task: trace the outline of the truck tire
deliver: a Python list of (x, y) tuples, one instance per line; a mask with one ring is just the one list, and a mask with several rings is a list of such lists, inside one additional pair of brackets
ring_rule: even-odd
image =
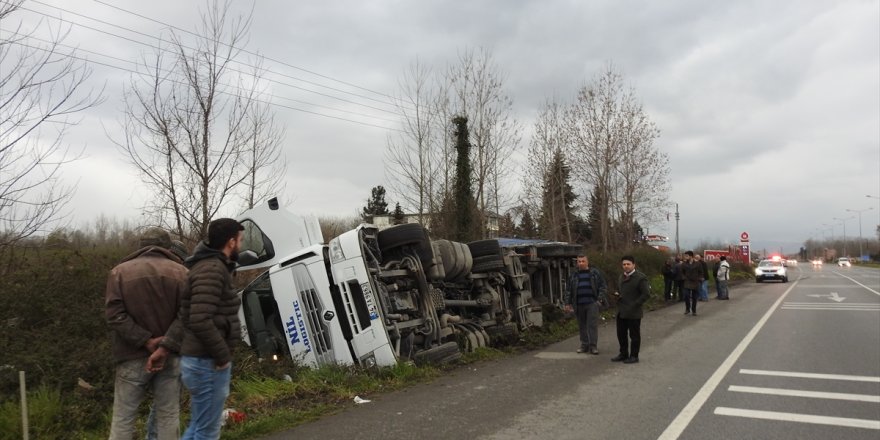
[(455, 342), (448, 342), (441, 345), (430, 348), (430, 349), (417, 352), (413, 357), (413, 361), (418, 365), (435, 364), (441, 364), (451, 362), (461, 358), (461, 352), (457, 343)]
[(491, 346), (495, 347), (513, 344), (519, 338), (519, 332), (516, 323), (504, 323), (506, 324), (488, 327), (484, 330), (490, 335)]
[(473, 266), (470, 272), (477, 273), (482, 273), (502, 270), (504, 267), (504, 263), (500, 256), (490, 255), (486, 255), (482, 256), (476, 257), (473, 260)]
[(446, 268), (446, 261), (442, 256), (441, 245), (436, 241), (430, 243), (435, 257), (432, 261), (432, 265), (426, 268), (426, 273), (429, 279), (433, 281), (441, 281), (445, 279), (447, 275)]
[(425, 229), (420, 224), (414, 223), (409, 224), (397, 225), (378, 232), (377, 237), (379, 248), (382, 253), (393, 251), (404, 246), (410, 245), (414, 247), (423, 265), (428, 266), (432, 265), (434, 256), (430, 240)]
[(489, 239), (487, 240), (481, 240), (468, 243), (467, 245), (473, 258), (490, 255), (501, 255), (501, 248), (497, 239)]

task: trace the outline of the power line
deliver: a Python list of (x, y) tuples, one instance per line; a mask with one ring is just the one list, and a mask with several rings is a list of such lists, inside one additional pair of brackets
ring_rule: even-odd
[[(87, 29), (159, 50), (169, 53), (168, 49), (157, 47), (147, 43), (67, 19), (53, 16), (43, 12), (23, 7), (19, 7), (23, 10), (38, 14)], [(269, 69), (262, 69), (267, 73), (284, 77), (337, 92), (380, 103), (386, 105), (397, 106), (398, 104), (392, 103), (325, 85)], [(96, 18), (36, 0), (30, 1), (76, 16), (97, 22), (102, 24), (160, 41), (164, 41), (157, 36), (134, 30)], [(260, 79), (348, 103), (361, 106), (386, 113), (397, 114), (397, 112), (357, 102), (276, 80), (264, 77)], [(282, 64), (287, 64), (241, 48), (233, 47), (221, 42), (216, 42), (231, 48)], [(202, 38), (206, 38), (192, 32), (159, 22), (148, 17), (144, 18), (177, 30)], [(244, 66), (260, 70), (257, 66), (236, 60), (230, 60), (235, 63)], [(235, 69), (229, 69), (242, 74), (254, 76), (250, 73)], [(179, 43), (181, 47), (190, 50), (199, 50), (194, 48)], [(122, 9), (111, 5), (107, 5), (118, 9)], [(341, 81), (334, 80), (345, 84), (349, 84)], [(300, 69), (310, 73), (308, 70)]]
[[(269, 57), (265, 57), (266, 59), (286, 66), (301, 71), (355, 88), (373, 93), (382, 96), (393, 99), (390, 95), (350, 83), (325, 75)], [(205, 37), (184, 29), (172, 25), (121, 7), (99, 0), (92, 0), (108, 7), (145, 19), (164, 26), (202, 38), (207, 38)], [(223, 44), (229, 47), (241, 50), (249, 54), (257, 56), (262, 56), (258, 54), (243, 48), (237, 48), (230, 46), (218, 41), (210, 40), (215, 43)]]
[[(330, 110), (378, 120), (393, 123), (397, 123), (400, 121), (361, 113), (336, 108), (310, 102), (282, 96), (272, 95), (273, 99), (278, 99)], [(47, 44), (51, 44), (70, 49), (74, 52), (81, 52), (99, 56), (139, 66), (140, 64), (137, 62), (94, 51), (47, 40), (32, 36), (27, 36), (26, 38), (38, 41)], [(163, 73), (174, 73), (173, 71), (161, 68), (158, 69)], [(7, 32), (14, 35), (14, 32), (0, 28), (0, 31)], [(127, 70), (134, 73), (141, 74), (143, 73), (135, 70)], [(220, 83), (226, 87), (234, 87), (230, 85)]]
[[(393, 131), (402, 132), (402, 130), (345, 118), (316, 112), (274, 102), (251, 97), (252, 101), (319, 116), (357, 124), (367, 126)], [(143, 73), (136, 71), (130, 69), (77, 56), (71, 52), (67, 54), (58, 54), (61, 56), (79, 60), (89, 64), (99, 65), (140, 75)], [(9, 41), (9, 43), (15, 44), (24, 47), (51, 53), (58, 53), (48, 49), (38, 46), (34, 46), (18, 41)], [(218, 90), (217, 93), (240, 98), (239, 94)], [(182, 81), (168, 78), (167, 81), (186, 86), (190, 85)], [(220, 84), (224, 86), (229, 87), (228, 85)]]

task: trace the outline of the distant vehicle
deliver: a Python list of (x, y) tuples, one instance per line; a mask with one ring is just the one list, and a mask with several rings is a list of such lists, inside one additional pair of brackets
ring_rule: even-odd
[(785, 265), (792, 267), (796, 267), (798, 263), (799, 262), (795, 259), (788, 259), (786, 263), (788, 263)]
[(818, 258), (816, 258), (811, 261), (811, 262), (813, 266), (822, 266), (823, 264), (823, 263), (822, 259)]
[(845, 257), (842, 257), (837, 259), (837, 265), (840, 267), (851, 267), (851, 263), (850, 259)]
[(787, 271), (781, 260), (762, 260), (755, 269), (755, 278), (757, 283), (771, 279), (780, 280), (784, 283), (788, 282)]

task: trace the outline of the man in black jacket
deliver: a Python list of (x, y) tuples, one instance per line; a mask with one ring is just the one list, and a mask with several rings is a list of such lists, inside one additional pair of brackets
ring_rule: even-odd
[(240, 326), (238, 315), (240, 301), (232, 285), (232, 274), (240, 249), (243, 227), (234, 219), (222, 218), (210, 222), (208, 229), (208, 239), (198, 244), (193, 254), (184, 263), (190, 268), (188, 279), (189, 288), (182, 300), (179, 318), (183, 325), (183, 339), (181, 345), (181, 377), (191, 396), (191, 421), (182, 439), (219, 439), (223, 407), (228, 396), (231, 376), (232, 346), (240, 336)]
[(639, 362), (640, 340), (640, 323), (643, 316), (643, 306), (650, 297), (650, 288), (647, 276), (636, 269), (634, 256), (624, 256), (621, 260), (623, 272), (619, 279), (619, 292), (614, 295), (618, 297), (617, 304), (617, 334), (620, 350), (618, 355), (610, 360), (614, 362), (623, 362), (629, 364)]
[(565, 304), (566, 311), (570, 312), (574, 311), (578, 320), (580, 340), (580, 346), (576, 353), (590, 353), (596, 355), (600, 354), (597, 347), (598, 337), (598, 325), (599, 305), (600, 301), (606, 301), (606, 283), (600, 271), (589, 266), (589, 261), (586, 255), (577, 256), (577, 263), (578, 271), (571, 276), (568, 285), (568, 292)]

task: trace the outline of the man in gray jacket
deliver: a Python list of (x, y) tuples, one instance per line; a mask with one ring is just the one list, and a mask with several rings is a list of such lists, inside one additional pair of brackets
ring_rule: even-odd
[(614, 295), (618, 297), (617, 304), (617, 333), (620, 350), (618, 355), (610, 360), (614, 362), (622, 362), (627, 364), (638, 363), (640, 347), (640, 323), (643, 316), (643, 306), (650, 297), (650, 287), (646, 275), (636, 269), (634, 256), (624, 256), (621, 260), (623, 272), (619, 279), (619, 291)]
[(171, 252), (172, 242), (168, 233), (162, 229), (150, 228), (141, 236), (139, 249), (123, 259), (121, 263), (112, 269), (108, 278), (105, 293), (105, 314), (113, 336), (113, 354), (117, 362), (110, 439), (133, 439), (139, 406), (146, 396), (147, 390), (152, 389), (157, 439), (179, 439), (179, 416), (180, 370), (178, 357), (173, 354), (165, 355), (164, 368), (149, 368), (147, 359), (155, 352), (177, 352), (180, 341), (172, 329), (186, 284), (187, 271), (178, 257)]
[(590, 267), (587, 256), (583, 255), (577, 257), (577, 265), (578, 271), (572, 275), (568, 285), (568, 292), (565, 304), (566, 311), (570, 312), (575, 311), (579, 327), (580, 343), (577, 353), (590, 353), (596, 355), (600, 354), (597, 347), (598, 337), (598, 328), (599, 303), (606, 300), (606, 283), (601, 273), (598, 269)]

